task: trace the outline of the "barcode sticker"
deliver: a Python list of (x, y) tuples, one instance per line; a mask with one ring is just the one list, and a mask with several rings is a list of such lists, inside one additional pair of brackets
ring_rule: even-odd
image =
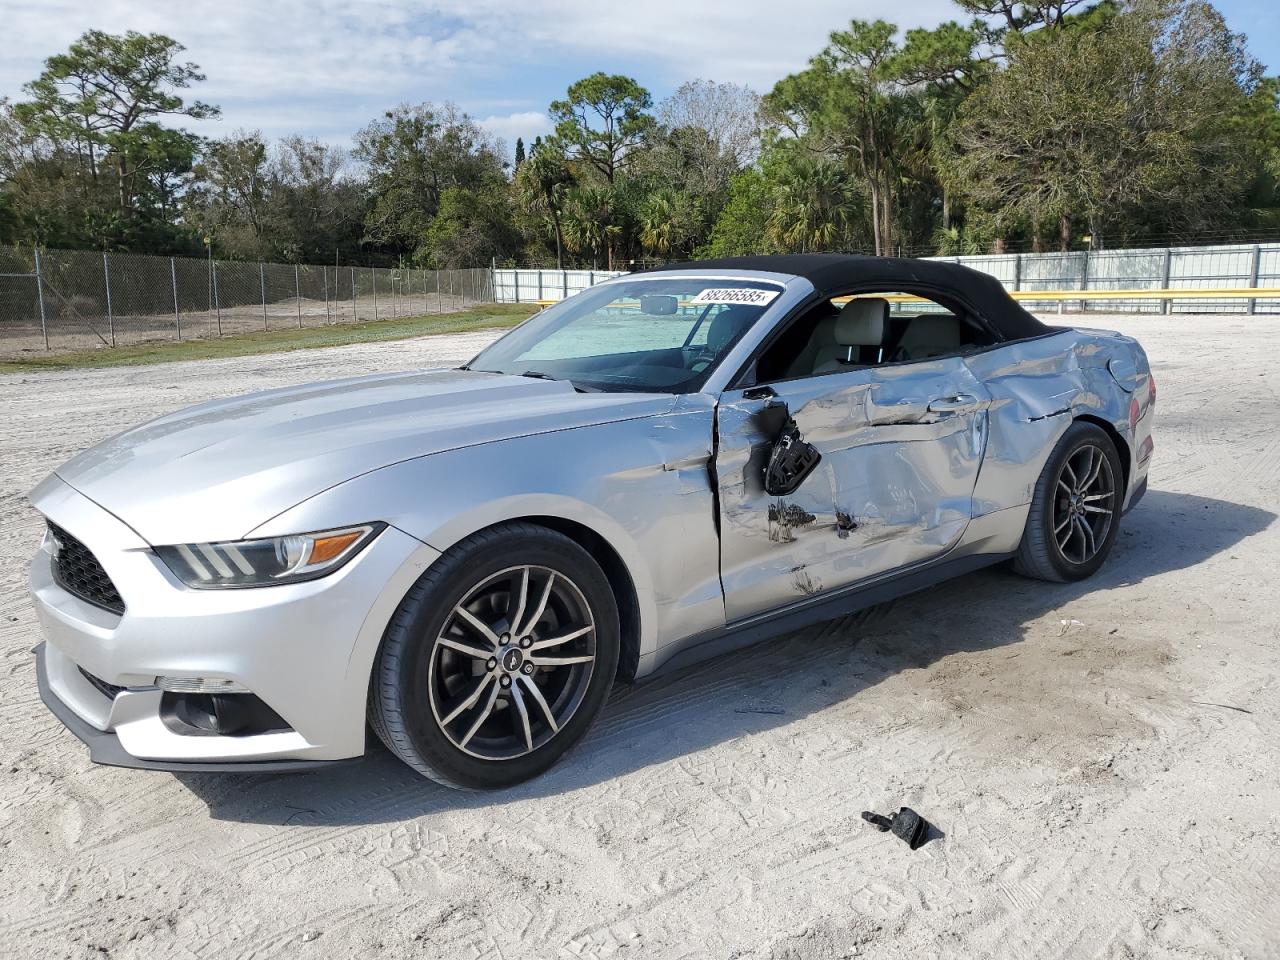
[(756, 306), (765, 306), (778, 296), (778, 291), (749, 288), (709, 288), (702, 291), (690, 301), (694, 304), (740, 304)]

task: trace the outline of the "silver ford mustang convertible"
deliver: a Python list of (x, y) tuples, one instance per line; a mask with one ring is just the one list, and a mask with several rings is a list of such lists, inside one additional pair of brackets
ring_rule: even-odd
[(104, 764), (189, 771), (301, 770), (364, 754), (369, 725), (390, 751), (423, 775), (454, 787), (497, 788), (540, 774), (586, 733), (614, 684), (882, 602), (1002, 560), (1029, 577), (1064, 582), (1088, 577), (1107, 559), (1123, 515), (1143, 495), (1151, 455), (1154, 384), (1140, 345), (1116, 333), (1045, 326), (1013, 302), (995, 279), (948, 263), (813, 254), (704, 261), (619, 278), (574, 295), (528, 320), (462, 367), (330, 381), (202, 404), (141, 425), (73, 458), (31, 495), (49, 527), (31, 568), (31, 591), (47, 640), (36, 652), (43, 700)]

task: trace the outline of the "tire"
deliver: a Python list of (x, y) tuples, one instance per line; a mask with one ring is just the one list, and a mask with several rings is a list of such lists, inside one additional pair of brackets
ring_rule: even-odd
[[(1086, 421), (1074, 421), (1051, 454), (1035, 486), (1024, 533), (1013, 566), (1016, 571), (1028, 577), (1054, 582), (1074, 582), (1091, 576), (1103, 565), (1117, 537), (1123, 493), (1123, 470), (1115, 443), (1101, 427)], [(1089, 477), (1077, 474), (1088, 474), (1097, 478), (1092, 485), (1084, 483)]]
[(617, 669), (621, 641), (617, 603), (605, 574), (589, 553), (566, 536), (531, 523), (512, 522), (474, 534), (445, 553), (409, 590), (388, 626), (372, 672), (368, 706), (369, 725), (391, 752), (420, 774), (447, 786), (463, 789), (501, 789), (542, 774), (585, 734), (605, 702)]

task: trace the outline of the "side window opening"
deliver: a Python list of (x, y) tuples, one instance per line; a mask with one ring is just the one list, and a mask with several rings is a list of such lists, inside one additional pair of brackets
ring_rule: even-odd
[(865, 292), (824, 300), (799, 314), (756, 361), (756, 381), (760, 383), (826, 374), (850, 369), (894, 363), (906, 363), (971, 352), (1001, 342), (997, 336), (960, 304), (949, 305), (924, 295), (896, 292)]

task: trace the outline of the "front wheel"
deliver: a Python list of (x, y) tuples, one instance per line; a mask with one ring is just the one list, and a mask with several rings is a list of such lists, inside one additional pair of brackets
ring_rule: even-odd
[(585, 733), (604, 703), (616, 671), (620, 647), (617, 605), (607, 579), (594, 559), (580, 546), (560, 533), (527, 523), (510, 523), (476, 534), (449, 550), (411, 589), (392, 620), (375, 664), (368, 701), (371, 726), (392, 752), (423, 775), (450, 786), (485, 790), (510, 786), (544, 772)]
[(1104, 562), (1117, 536), (1123, 492), (1123, 472), (1115, 444), (1105, 431), (1094, 423), (1076, 421), (1068, 429), (1050, 456), (1037, 483), (1014, 568), (1023, 575), (1054, 582), (1078, 581), (1092, 575)]

